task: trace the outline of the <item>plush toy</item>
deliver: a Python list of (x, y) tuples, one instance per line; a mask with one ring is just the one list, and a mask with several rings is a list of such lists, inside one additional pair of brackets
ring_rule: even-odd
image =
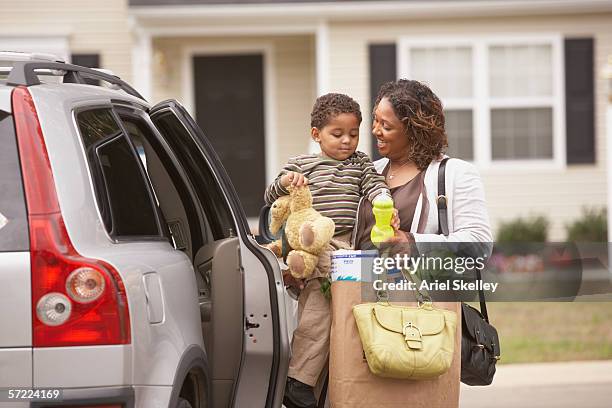
[[(312, 208), (312, 198), (310, 189), (306, 186), (296, 188), (289, 187), (290, 195), (281, 197), (274, 202), (270, 210), (270, 231), (275, 235), (285, 223), (285, 233), (291, 250), (287, 256), (287, 263), (292, 276), (298, 279), (304, 279), (311, 276), (318, 262), (318, 256), (327, 246), (334, 235), (335, 225), (332, 219), (323, 216)], [(282, 256), (282, 244), (280, 239), (268, 245), (278, 258)]]

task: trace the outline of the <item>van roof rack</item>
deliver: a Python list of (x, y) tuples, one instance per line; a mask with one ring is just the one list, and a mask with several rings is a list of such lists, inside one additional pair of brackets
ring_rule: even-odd
[(18, 85), (29, 86), (37, 85), (41, 83), (38, 77), (38, 74), (63, 76), (63, 83), (69, 83), (86, 84), (85, 79), (92, 79), (105, 81), (117, 87), (132, 96), (144, 100), (146, 99), (131, 86), (117, 76), (113, 75), (90, 68), (69, 64), (62, 62), (54, 62), (46, 60), (14, 60), (6, 81), (7, 85), (20, 86)]
[(38, 53), (15, 51), (0, 51), (0, 61), (40, 61), (59, 62), (63, 63), (66, 61), (64, 59), (54, 54), (48, 53)]

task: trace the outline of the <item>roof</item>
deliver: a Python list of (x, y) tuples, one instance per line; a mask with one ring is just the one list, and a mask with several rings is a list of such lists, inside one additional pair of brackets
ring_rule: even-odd
[[(308, 3), (331, 3), (354, 2), (371, 2), (382, 1), (380, 0), (300, 0), (129, 0), (129, 5), (132, 6), (183, 5), (210, 5), (255, 4), (285, 4)], [(406, 0), (393, 0), (391, 1), (405, 2)], [(413, 2), (423, 0), (407, 0)], [(445, 1), (443, 0), (430, 0), (433, 1)], [(390, 0), (381, 0), (387, 2)], [(479, 1), (487, 1), (485, 0), (476, 0)]]
[(226, 18), (237, 18), (278, 20), (280, 24), (287, 17), (316, 21), (329, 20), (359, 20), (443, 18), (460, 18), (480, 16), (503, 16), (569, 14), (612, 12), (612, 0), (129, 0), (130, 15), (142, 25), (181, 25), (186, 20), (213, 19), (216, 23)]

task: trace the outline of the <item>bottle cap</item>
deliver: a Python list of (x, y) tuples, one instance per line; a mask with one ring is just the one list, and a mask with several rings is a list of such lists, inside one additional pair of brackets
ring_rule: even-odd
[(393, 207), (394, 202), (392, 198), (387, 191), (383, 191), (375, 197), (373, 201), (372, 200), (373, 205), (379, 206), (382, 207)]

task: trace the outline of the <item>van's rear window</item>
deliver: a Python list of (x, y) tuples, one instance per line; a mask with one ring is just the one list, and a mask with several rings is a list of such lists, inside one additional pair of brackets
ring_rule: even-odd
[(0, 252), (27, 251), (29, 246), (27, 215), (17, 146), (12, 116), (0, 110), (0, 235)]

